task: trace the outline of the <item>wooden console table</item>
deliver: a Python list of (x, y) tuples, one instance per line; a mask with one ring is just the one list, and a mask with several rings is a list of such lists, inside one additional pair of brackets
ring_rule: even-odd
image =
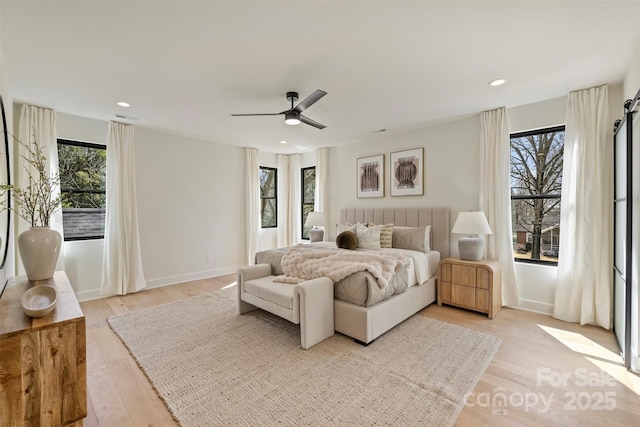
[[(82, 420), (87, 414), (86, 359), (86, 339), (85, 318), (66, 274), (60, 270), (50, 280), (30, 282), (23, 276), (10, 278), (0, 298), (0, 409), (0, 426), (82, 426)], [(57, 292), (57, 302), (54, 311), (41, 318), (31, 318), (25, 315), (19, 300), (26, 289), (42, 284), (53, 286)]]

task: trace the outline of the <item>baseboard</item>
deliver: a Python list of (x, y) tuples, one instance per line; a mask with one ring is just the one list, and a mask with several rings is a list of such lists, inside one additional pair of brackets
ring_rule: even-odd
[(76, 292), (76, 296), (79, 302), (83, 302), (102, 298), (105, 296), (101, 295), (100, 289), (96, 289), (94, 290), (84, 291), (80, 292)]
[(632, 353), (631, 370), (636, 373), (639, 374), (640, 374), (640, 356)]
[[(231, 266), (191, 273), (148, 280), (146, 289), (158, 288), (175, 284), (199, 280), (235, 273), (242, 266)], [(78, 292), (76, 294), (77, 299), (81, 302), (98, 299), (106, 297), (100, 293), (100, 289), (95, 289), (86, 291)]]
[(553, 314), (554, 306), (553, 304), (543, 303), (536, 301), (528, 300), (524, 299), (520, 299), (520, 306), (512, 308), (528, 311), (534, 312), (542, 314), (551, 315)]
[(206, 279), (229, 274), (236, 273), (241, 266), (233, 266), (229, 267), (225, 267), (197, 272), (155, 279), (147, 280), (147, 285), (146, 289), (150, 289), (181, 283), (198, 280)]

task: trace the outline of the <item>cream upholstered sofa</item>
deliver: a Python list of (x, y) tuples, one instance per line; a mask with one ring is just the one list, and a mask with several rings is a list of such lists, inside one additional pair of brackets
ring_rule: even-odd
[(262, 309), (285, 319), (295, 324), (300, 324), (301, 348), (306, 349), (334, 335), (334, 288), (331, 279), (324, 277), (306, 281), (296, 285), (274, 282), (270, 264), (259, 264), (238, 269), (237, 310), (240, 315), (258, 309)]

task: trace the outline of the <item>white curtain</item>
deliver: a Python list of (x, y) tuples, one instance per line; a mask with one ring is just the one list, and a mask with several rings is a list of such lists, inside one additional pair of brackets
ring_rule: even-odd
[(497, 259), (502, 265), (502, 304), (510, 306), (519, 306), (519, 300), (512, 242), (512, 225), (510, 191), (510, 140), (506, 108), (500, 108), (495, 110), (482, 112), (481, 117), (480, 189), (479, 202), (480, 210), (484, 211), (493, 234), (488, 236), (487, 257), (491, 259)]
[(300, 180), (300, 157), (298, 154), (290, 155), (278, 154), (278, 201), (279, 207), (277, 241), (279, 247), (291, 246), (297, 244), (301, 237), (301, 204), (300, 197), (301, 193)]
[(278, 179), (277, 188), (281, 189), (278, 195), (278, 212), (281, 212), (278, 219), (280, 223), (277, 230), (277, 247), (284, 247), (289, 246), (290, 236), (290, 231), (285, 218), (289, 203), (289, 192), (281, 190), (286, 188), (288, 191), (289, 175), (289, 155), (279, 154), (277, 155), (278, 169)]
[[(324, 213), (326, 219), (329, 220), (329, 214), (327, 211), (328, 207), (326, 190), (328, 187), (328, 148), (318, 148), (315, 153), (316, 163), (316, 168), (315, 172), (316, 176), (315, 195), (315, 211)], [(326, 241), (328, 237), (327, 232), (328, 227), (325, 226), (324, 240)]]
[(258, 153), (256, 149), (246, 147), (245, 152), (246, 202), (246, 227), (247, 257), (246, 261), (248, 265), (253, 265), (257, 246), (258, 234), (261, 226), (260, 219), (260, 196), (259, 189), (260, 185), (259, 176)]
[[(50, 177), (59, 175), (59, 167), (55, 127), (56, 119), (55, 112), (50, 109), (28, 105), (22, 105), (19, 126), (18, 140), (27, 145), (37, 141), (47, 159)], [(28, 156), (25, 148), (19, 144), (15, 145), (18, 154), (16, 168), (17, 187), (27, 186), (29, 173), (26, 168), (22, 156)], [(51, 229), (59, 232), (64, 240), (62, 210), (58, 209), (49, 220)], [(16, 221), (16, 236), (28, 229), (31, 225), (18, 217)], [(64, 270), (64, 243), (60, 249), (60, 253), (55, 270)], [(21, 263), (18, 263), (17, 270), (19, 274), (25, 274)], [(61, 193), (58, 186), (54, 191), (53, 198)]]
[(146, 287), (146, 283), (143, 273), (138, 224), (134, 152), (134, 126), (115, 122), (110, 122), (107, 151), (106, 194), (106, 216), (101, 294), (106, 295), (116, 294), (121, 295), (139, 291)]
[(554, 308), (554, 317), (562, 320), (584, 324), (597, 324), (607, 329), (611, 328), (612, 260), (612, 225), (611, 204), (613, 199), (612, 186), (611, 126), (609, 122), (608, 99), (608, 86), (600, 87), (569, 93), (565, 137), (560, 229), (560, 246)]

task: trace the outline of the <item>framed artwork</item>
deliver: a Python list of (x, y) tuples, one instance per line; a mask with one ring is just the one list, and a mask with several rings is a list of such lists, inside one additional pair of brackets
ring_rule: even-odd
[(384, 197), (384, 154), (357, 159), (357, 198), (380, 197)]
[(424, 195), (424, 190), (423, 177), (424, 173), (423, 168), (423, 147), (414, 149), (390, 153), (391, 171), (391, 183), (390, 187), (391, 196)]

